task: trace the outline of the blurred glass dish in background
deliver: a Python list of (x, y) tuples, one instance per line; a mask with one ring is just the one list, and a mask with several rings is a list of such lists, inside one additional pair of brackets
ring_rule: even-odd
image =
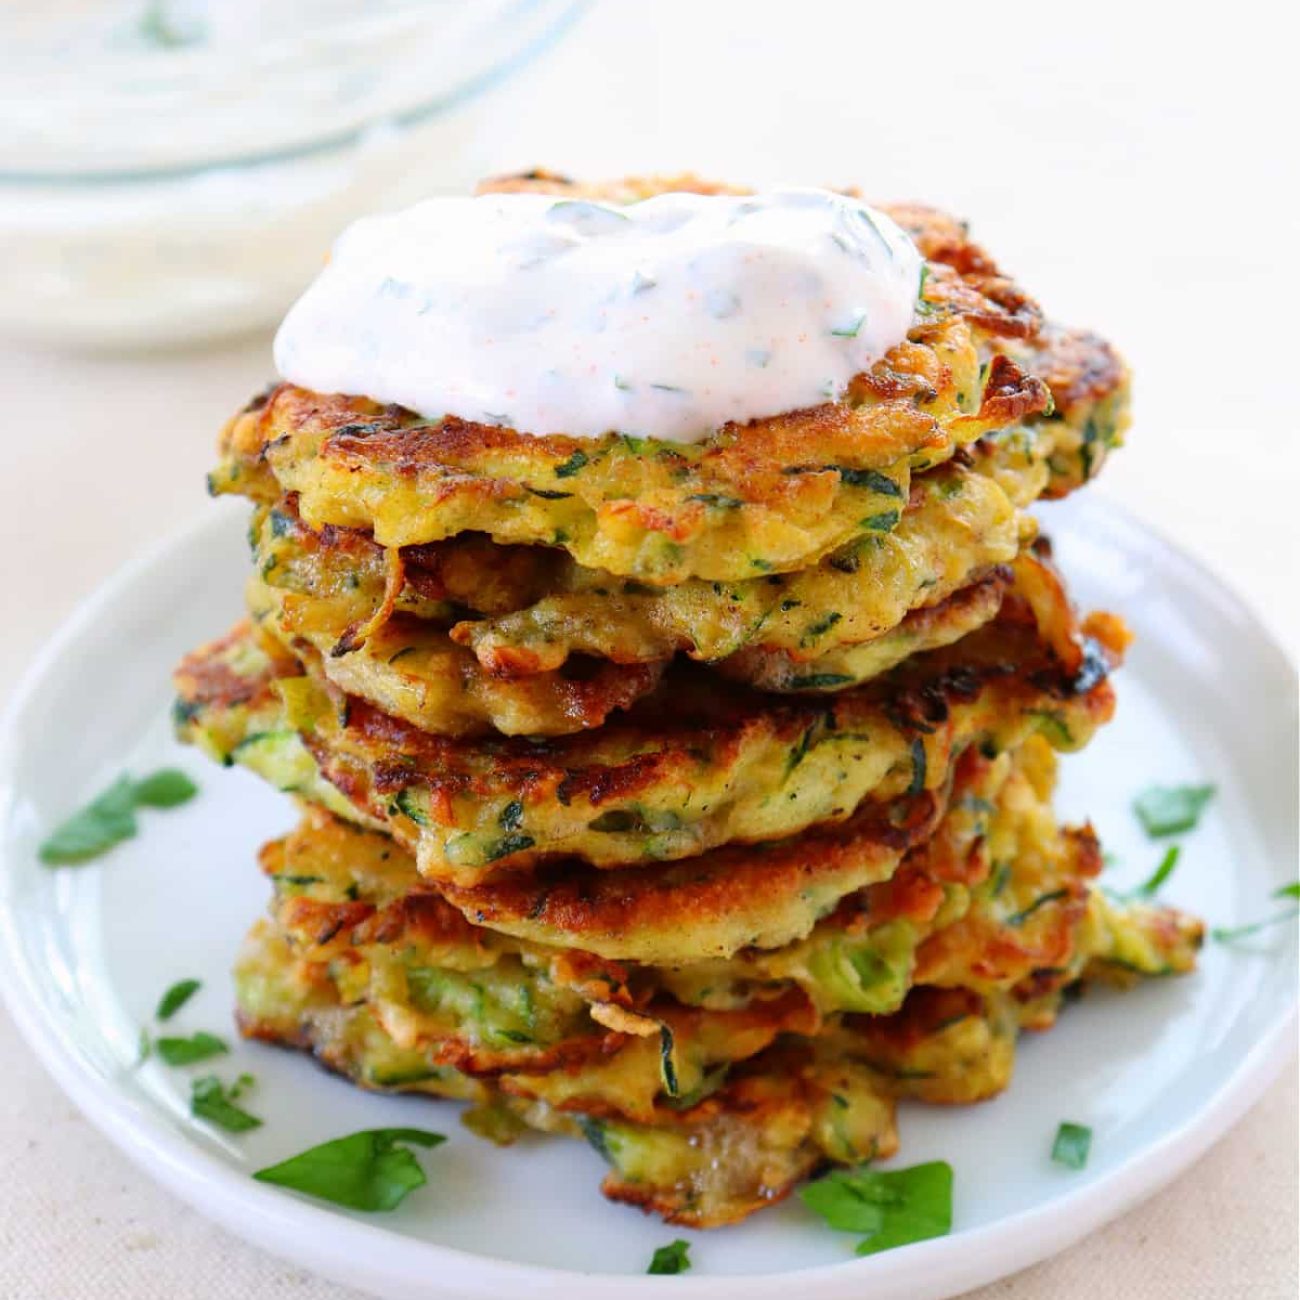
[(194, 341), (272, 324), (316, 271), (336, 232), (359, 213), (470, 185), (483, 165), (471, 98), (502, 82), (550, 45), (584, 6), (581, 0), (233, 0), (9, 0), (0, 7), (0, 45), (7, 53), (0, 112), (0, 332), (59, 343), (119, 348)]

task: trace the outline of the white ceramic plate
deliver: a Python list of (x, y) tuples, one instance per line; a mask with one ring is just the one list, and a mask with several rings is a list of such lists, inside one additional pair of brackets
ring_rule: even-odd
[[(1024, 1039), (1014, 1084), (999, 1100), (971, 1109), (902, 1108), (902, 1163), (945, 1157), (957, 1171), (953, 1235), (858, 1261), (852, 1237), (830, 1232), (793, 1200), (732, 1230), (686, 1234), (600, 1198), (600, 1160), (580, 1142), (536, 1138), (504, 1153), (462, 1131), (448, 1103), (364, 1095), (293, 1055), (246, 1043), (215, 1063), (226, 1078), (246, 1069), (258, 1078), (247, 1104), (266, 1124), (245, 1137), (225, 1137), (188, 1117), (189, 1071), (137, 1060), (139, 1035), (163, 990), (180, 977), (200, 976), (205, 987), (172, 1024), (232, 1035), (229, 966), (245, 929), (266, 905), (268, 889), (252, 861), (258, 844), (293, 823), (288, 802), (245, 773), (219, 770), (170, 740), (168, 671), (180, 654), (233, 622), (246, 566), (244, 510), (217, 508), (198, 528), (120, 574), (53, 641), (12, 707), (0, 755), (3, 932), (0, 984), (23, 1031), (57, 1079), (100, 1128), (154, 1176), (235, 1233), (336, 1279), (389, 1296), (559, 1297), (613, 1300), (671, 1289), (684, 1299), (735, 1295), (740, 1274), (748, 1300), (789, 1296), (927, 1300), (983, 1283), (1059, 1250), (1177, 1175), (1253, 1103), (1287, 1055), (1294, 1032), (1296, 931), (1283, 925), (1236, 949), (1208, 944), (1199, 974), (1115, 996), (1091, 994), (1048, 1035)], [(1044, 512), (1080, 604), (1122, 610), (1140, 636), (1120, 679), (1120, 714), (1083, 755), (1064, 760), (1063, 813), (1093, 817), (1118, 862), (1109, 872), (1120, 888), (1152, 871), (1163, 848), (1144, 840), (1129, 811), (1134, 792), (1154, 781), (1213, 781), (1220, 791), (1164, 893), (1222, 926), (1275, 912), (1271, 892), (1296, 874), (1296, 689), (1293, 669), (1246, 610), (1203, 571), (1113, 508), (1085, 497)], [(424, 1156), (431, 1182), (388, 1216), (351, 1215), (251, 1181), (248, 1172), (334, 1135), (389, 1124), (418, 1124), (448, 1133), (448, 1144)], [(177, 812), (144, 814), (140, 836), (94, 865), (53, 871), (38, 864), (35, 846), (52, 825), (126, 769), (139, 774), (165, 763), (184, 767), (201, 783), (201, 796)], [(1073, 1174), (1048, 1160), (1059, 1121), (1089, 1124), (1095, 1133), (1088, 1169)], [(680, 1235), (691, 1238), (694, 1271), (669, 1283), (641, 1276), (654, 1248)]]

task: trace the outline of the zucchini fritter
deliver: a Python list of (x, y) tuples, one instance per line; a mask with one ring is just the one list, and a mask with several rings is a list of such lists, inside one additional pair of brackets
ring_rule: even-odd
[[(511, 1141), (527, 1127), (584, 1137), (611, 1167), (603, 1188), (607, 1196), (651, 1208), (669, 1221), (705, 1227), (733, 1222), (787, 1194), (798, 1180), (826, 1162), (852, 1164), (893, 1154), (897, 1147), (893, 1102), (901, 1096), (938, 1104), (966, 1104), (998, 1094), (1010, 1081), (1018, 1028), (1049, 1028), (1067, 987), (1108, 974), (1081, 953), (1070, 969), (1041, 972), (1002, 992), (984, 995), (967, 988), (915, 987), (895, 1014), (837, 1016), (810, 1036), (787, 996), (740, 1011), (691, 1012), (658, 1006), (650, 1034), (612, 1032), (607, 1055), (594, 1051), (533, 1072), (504, 1068), (473, 1075), (449, 1063), (442, 1048), (330, 977), (330, 963), (301, 961), (284, 935), (261, 923), (251, 934), (237, 972), (241, 1028), (246, 1035), (311, 1051), (324, 1064), (366, 1087), (470, 1099), (479, 1105), (465, 1116), (469, 1127), (498, 1141)], [(1147, 918), (1141, 938), (1122, 947), (1150, 946), (1156, 969), (1182, 968), (1199, 934), (1185, 919), (1168, 912), (1157, 924)], [(501, 1033), (500, 999), (484, 986), (483, 994), (454, 1001), (476, 1024), (491, 1018)], [(535, 1007), (528, 1018), (517, 995), (510, 1025), (533, 1026), (539, 1018)], [(442, 987), (435, 986), (439, 1012), (449, 1006)], [(774, 1041), (773, 1026), (788, 1026)]]
[[(678, 652), (721, 665), (737, 677), (761, 653), (774, 652), (807, 667), (804, 675), (815, 678), (825, 671), (819, 659), (836, 650), (869, 642), (894, 629), (910, 611), (939, 603), (1017, 555), (1025, 525), (995, 480), (950, 464), (917, 478), (899, 522), (888, 530), (870, 530), (836, 549), (818, 563), (794, 572), (732, 582), (689, 581), (660, 589), (577, 571), (539, 600), (514, 613), (460, 621), (451, 633), (493, 671), (514, 676), (554, 669), (571, 653), (587, 653), (624, 662), (659, 660)], [(751, 654), (737, 665), (728, 660), (747, 649)]]
[(448, 417), (430, 422), (399, 408), (281, 385), (236, 416), (222, 435), (222, 461), (210, 480), (213, 492), (240, 492), (268, 504), (286, 493), (297, 493), (307, 523), (369, 529), (385, 547), (429, 543), (471, 530), (486, 531), (496, 542), (560, 546), (586, 567), (665, 586), (694, 577), (723, 582), (803, 568), (862, 532), (880, 532), (908, 495), (912, 473), (944, 462), (961, 446), (1050, 410), (1048, 385), (1022, 369), (996, 341), (1034, 338), (1042, 323), (1036, 307), (967, 239), (958, 224), (939, 214), (912, 207), (893, 210), (931, 262), (909, 338), (853, 382), (843, 398), (819, 407), (722, 428), (699, 445), (683, 445), (610, 433), (600, 440), (545, 436)]
[[(478, 540), (386, 551), (355, 530), (311, 530), (294, 514), (292, 500), (260, 512), (254, 522), (254, 558), (263, 583), (281, 596), (287, 612), (277, 620), (288, 634), (303, 635), (342, 672), (356, 655), (374, 665), (401, 649), (390, 635), (378, 651), (365, 646), (394, 617), (413, 631), (412, 617), (449, 629), (452, 641), (471, 648), (486, 669), (499, 678), (516, 678), (560, 669), (571, 654), (585, 654), (622, 664), (661, 662), (679, 652), (720, 665), (741, 679), (762, 669), (761, 656), (773, 652), (806, 668), (794, 677), (819, 678), (822, 655), (886, 636), (912, 611), (930, 609), (1014, 558), (1029, 522), (1019, 517), (1000, 482), (952, 464), (918, 479), (898, 525), (893, 531), (868, 533), (805, 571), (728, 583), (692, 580), (661, 589), (578, 567), (560, 553), (539, 548), (499, 548), (485, 556)], [(1004, 475), (1015, 473), (1009, 452)]]
[[(1075, 337), (1057, 332), (1045, 351), (1066, 403), (1052, 420), (997, 432), (973, 446), (970, 467), (948, 465), (917, 478), (896, 527), (866, 532), (807, 569), (725, 583), (691, 580), (662, 589), (578, 566), (562, 551), (538, 547), (497, 547), (474, 533), (438, 545), (385, 549), (356, 529), (310, 529), (298, 518), (296, 497), (260, 511), (253, 530), (256, 565), (268, 586), (293, 595), (282, 630), (308, 637), (338, 684), (427, 729), (459, 735), (493, 721), (508, 734), (559, 734), (600, 723), (607, 683), (614, 701), (627, 701), (649, 679), (603, 675), (576, 703), (572, 686), (558, 683), (559, 707), (551, 707), (551, 691), (478, 701), (491, 687), (475, 677), (464, 708), (442, 716), (439, 700), (453, 698), (470, 670), (435, 637), (418, 637), (408, 614), (448, 627), (455, 642), (471, 647), (492, 675), (512, 678), (555, 670), (574, 652), (627, 664), (660, 661), (678, 652), (719, 664), (727, 674), (769, 690), (838, 689), (867, 679), (902, 656), (943, 643), (975, 625), (970, 603), (959, 620), (914, 619), (912, 634), (881, 645), (910, 611), (929, 611), (1013, 556), (1029, 523), (1015, 514), (1079, 459), (1069, 450), (1089, 447), (1087, 425), (1072, 426), (1084, 381), (1061, 379), (1073, 369), (1116, 378), (1118, 363)], [(437, 645), (428, 673), (388, 666), (395, 656), (427, 651)], [(375, 647), (365, 645), (396, 616), (402, 623)], [(425, 690), (420, 679), (445, 669), (452, 679)]]
[(343, 602), (303, 598), (270, 586), (254, 575), (246, 588), (248, 608), (255, 621), (314, 671), (336, 686), (423, 730), (448, 736), (503, 735), (566, 735), (599, 726), (616, 710), (624, 709), (656, 687), (666, 663), (621, 664), (583, 658), (571, 660), (558, 670), (512, 680), (487, 672), (471, 652), (456, 644), (434, 623), (397, 613), (349, 642), (356, 628)]
[[(914, 658), (871, 685), (827, 697), (770, 697), (731, 687), (686, 664), (669, 671), (658, 690), (597, 731), (543, 741), (521, 738), (460, 740), (428, 735), (307, 675), (279, 646), (259, 647), (245, 628), (187, 658), (177, 671), (179, 732), (225, 762), (238, 761), (318, 800), (327, 781), (367, 824), (383, 825), (416, 856), (423, 874), (459, 886), (477, 885), (504, 871), (573, 855), (603, 868), (687, 858), (727, 843), (782, 838), (820, 823), (846, 820), (867, 796), (879, 801), (944, 788), (953, 758), (971, 743), (1010, 749), (1039, 729), (1061, 749), (1076, 749), (1113, 711), (1113, 693), (1104, 678), (1123, 643), (1105, 623), (1093, 627), (1112, 644), (1077, 644), (1067, 605), (1059, 639), (1043, 641), (1028, 602), (1008, 598), (996, 619), (954, 645)], [(350, 815), (331, 798), (331, 810)]]
[[(914, 979), (991, 990), (1013, 984), (1039, 966), (1067, 967), (1080, 923), (1105, 928), (1106, 910), (1083, 901), (1101, 862), (1091, 831), (1059, 831), (1050, 812), (1051, 750), (1041, 738), (1032, 738), (1019, 753), (988, 760), (971, 750), (963, 757), (947, 813), (930, 834), (902, 855), (900, 836), (863, 879), (878, 881), (845, 897), (822, 883), (818, 841), (809, 841), (797, 896), (771, 865), (781, 846), (734, 854), (730, 871), (680, 884), (671, 868), (649, 869), (640, 881), (618, 874), (619, 895), (602, 894), (600, 878), (572, 891), (584, 905), (515, 917), (513, 926), (487, 928), (471, 903), (473, 891), (440, 890), (421, 879), (411, 858), (386, 837), (355, 829), (321, 812), (309, 812), (295, 834), (263, 850), (263, 863), (276, 885), (276, 923), (315, 961), (361, 952), (371, 973), (391, 965), (487, 967), (508, 953), (551, 970), (551, 980), (585, 990), (595, 1000), (641, 1010), (659, 989), (685, 1004), (728, 1010), (797, 986), (824, 1015), (843, 1010), (884, 1014), (894, 1009)], [(767, 910), (777, 918), (767, 934), (753, 920)], [(1089, 953), (1106, 947), (1100, 936), (1088, 939)], [(564, 953), (563, 974), (555, 974), (558, 953)], [(1144, 974), (1154, 973), (1148, 960), (1137, 960)]]

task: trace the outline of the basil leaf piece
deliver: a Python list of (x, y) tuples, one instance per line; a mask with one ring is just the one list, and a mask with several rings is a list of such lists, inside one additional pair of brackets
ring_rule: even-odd
[(137, 833), (136, 810), (141, 807), (169, 809), (187, 801), (197, 793), (197, 786), (179, 769), (161, 769), (137, 782), (124, 773), (113, 785), (60, 825), (39, 847), (38, 856), (46, 865), (74, 865), (89, 861)]
[(233, 1103), (252, 1082), (252, 1076), (243, 1074), (228, 1089), (216, 1075), (209, 1075), (193, 1081), (191, 1088), (191, 1113), (196, 1117), (204, 1119), (230, 1132), (243, 1132), (259, 1127), (263, 1122)]
[(136, 832), (134, 785), (125, 774), (82, 809), (60, 824), (39, 848), (39, 859), (47, 865), (74, 865), (93, 859), (117, 844), (134, 836)]
[(205, 1031), (200, 1031), (189, 1037), (159, 1037), (154, 1042), (154, 1049), (159, 1057), (169, 1066), (183, 1066), (197, 1063), (229, 1051), (227, 1044), (221, 1038)]
[(667, 1275), (678, 1274), (688, 1271), (692, 1265), (689, 1256), (689, 1243), (681, 1239), (676, 1239), (668, 1245), (657, 1247), (646, 1273), (653, 1275)]
[(163, 809), (170, 809), (191, 800), (198, 792), (198, 787), (184, 772), (173, 768), (158, 770), (135, 784), (134, 793), (136, 806)]
[(1300, 899), (1300, 881), (1296, 881), (1283, 886), (1274, 891), (1272, 896), (1276, 898), (1285, 898)]
[(1149, 898), (1155, 895), (1174, 870), (1178, 862), (1180, 854), (1180, 846), (1172, 846), (1165, 854), (1156, 870), (1148, 880), (1142, 884), (1136, 892), (1141, 896)]
[(946, 1161), (934, 1161), (899, 1170), (881, 1171), (866, 1169), (836, 1171), (801, 1188), (800, 1198), (835, 1230), (866, 1234), (855, 1253), (865, 1255), (948, 1234), (952, 1223), (952, 1168)]
[(1182, 785), (1170, 787), (1152, 786), (1142, 792), (1134, 802), (1134, 811), (1149, 837), (1157, 838), (1189, 831), (1195, 828), (1202, 812), (1217, 790), (1213, 785), (1194, 786)]
[(1059, 1125), (1052, 1149), (1051, 1157), (1053, 1162), (1074, 1170), (1082, 1170), (1086, 1165), (1090, 1150), (1092, 1131), (1090, 1127), (1068, 1122), (1063, 1122)]
[(424, 1171), (411, 1151), (398, 1143), (410, 1143), (430, 1148), (445, 1141), (443, 1135), (419, 1129), (389, 1128), (362, 1131), (315, 1146), (287, 1160), (254, 1173), (254, 1179), (282, 1186), (349, 1208), (370, 1212), (391, 1211), (411, 1192), (427, 1182)]
[(170, 1019), (201, 987), (201, 981), (192, 978), (179, 981), (171, 986), (161, 998), (155, 1013), (156, 1020), (163, 1021)]

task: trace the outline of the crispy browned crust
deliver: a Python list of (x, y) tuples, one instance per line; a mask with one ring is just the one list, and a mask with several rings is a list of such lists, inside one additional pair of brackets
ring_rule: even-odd
[(288, 499), (256, 516), (253, 530), (259, 567), (246, 592), (253, 617), (315, 674), (422, 729), (444, 735), (523, 734), (561, 735), (591, 729), (653, 689), (662, 675), (663, 663), (618, 664), (589, 656), (576, 657), (556, 670), (513, 682), (489, 672), (473, 653), (451, 641), (447, 625), (473, 590), (481, 591), (489, 603), (502, 602), (510, 590), (527, 592), (540, 565), (528, 553), (547, 555), (541, 548), (495, 548), (474, 537), (441, 546), (384, 550), (358, 530), (329, 527), (313, 531), (297, 517), (295, 501)]
[[(243, 675), (235, 671), (224, 653), (246, 642), (253, 631), (251, 621), (244, 619), (236, 623), (227, 633), (204, 644), (186, 654), (173, 671), (173, 684), (177, 692), (180, 712), (189, 704), (226, 708), (242, 705), (266, 697), (268, 685), (267, 677)], [(303, 671), (286, 651), (276, 662), (277, 676), (290, 676)]]
[(1128, 381), (1128, 369), (1113, 346), (1096, 334), (1085, 330), (1069, 330), (1048, 322), (1034, 341), (1031, 355), (1033, 371), (1051, 388), (1056, 413), (1068, 420), (1083, 406), (1094, 404), (1115, 396)]
[(509, 931), (522, 925), (547, 935), (551, 942), (567, 942), (596, 951), (634, 952), (646, 938), (680, 929), (711, 932), (717, 919), (749, 913), (754, 899), (793, 899), (844, 878), (861, 884), (888, 876), (902, 856), (933, 832), (948, 804), (945, 790), (863, 807), (845, 822), (760, 846), (734, 844), (678, 863), (656, 863), (610, 872), (571, 862), (525, 874), (506, 875), (476, 887), (440, 881), (439, 890), (475, 924)]
[[(769, 730), (781, 744), (796, 745), (812, 726), (850, 734), (877, 720), (883, 709), (912, 737), (928, 736), (938, 746), (958, 704), (973, 701), (995, 684), (1026, 700), (1040, 693), (1063, 700), (1078, 697), (1074, 676), (1037, 656), (1033, 632), (1019, 638), (1014, 634), (936, 651), (924, 665), (909, 664), (884, 683), (817, 702), (756, 697), (685, 670), (667, 683), (662, 698), (651, 698), (630, 711), (625, 722), (611, 723), (603, 734), (625, 730), (634, 755), (622, 763), (589, 762), (580, 737), (526, 745), (503, 741), (492, 747), (491, 763), (480, 763), (461, 745), (424, 734), (357, 701), (349, 711), (348, 728), (368, 751), (401, 755), (402, 763), (376, 763), (371, 794), (338, 764), (335, 754), (316, 744), (312, 750), (335, 784), (364, 803), (382, 800), (416, 783), (428, 790), (435, 805), (449, 799), (495, 799), (504, 791), (525, 801), (549, 797), (566, 806), (581, 801), (597, 810), (608, 804), (632, 802), (660, 783), (689, 783), (703, 752), (721, 767), (731, 763), (755, 731)], [(1103, 684), (1104, 668), (1089, 673), (1088, 706), (1099, 722), (1113, 711), (1113, 693)], [(510, 865), (525, 865), (538, 855), (522, 853), (510, 856)], [(1082, 665), (1083, 649), (1065, 640)], [(1012, 615), (1006, 616), (1001, 631), (1012, 632)], [(653, 750), (643, 743), (652, 735)]]
[[(667, 666), (662, 662), (623, 664), (586, 657), (567, 660), (561, 669), (517, 679), (504, 679), (486, 671), (471, 651), (447, 642), (446, 651), (432, 671), (439, 675), (432, 681), (421, 677), (417, 669), (395, 663), (409, 646), (421, 644), (431, 631), (413, 616), (398, 614), (351, 646), (338, 645), (330, 654), (294, 628), (291, 615), (269, 613), (264, 621), (312, 674), (381, 708), (388, 706), (397, 717), (420, 730), (458, 738), (497, 734), (556, 736), (591, 730), (653, 691)], [(436, 692), (450, 694), (453, 700), (444, 707), (431, 704)], [(410, 702), (393, 686), (393, 680), (412, 689)], [(372, 662), (357, 664), (357, 654), (372, 657)]]
[[(916, 784), (914, 793), (941, 788), (956, 751), (989, 729), (1016, 728), (1063, 708), (1085, 736), (1110, 717), (1115, 697), (1105, 678), (1115, 654), (1074, 636), (1072, 614), (1059, 643), (1078, 658), (1074, 673), (1046, 648), (1028, 603), (1008, 597), (996, 621), (952, 646), (916, 658), (875, 684), (825, 698), (757, 696), (693, 667), (669, 675), (663, 688), (614, 722), (591, 733), (542, 741), (508, 738), (474, 741), (428, 735), (359, 701), (342, 699), (306, 724), (301, 737), (325, 776), (371, 824), (385, 825), (409, 848), (419, 850), (423, 872), (476, 887), (491, 877), (578, 852), (596, 865), (626, 869), (645, 854), (646, 832), (627, 811), (628, 805), (652, 807), (688, 805), (690, 792), (708, 788), (715, 803), (673, 826), (673, 834), (652, 857), (685, 858), (721, 843), (768, 837), (717, 817), (764, 771), (776, 782), (807, 779), (809, 749), (830, 736), (877, 747), (890, 735), (902, 761), (848, 804), (804, 811), (792, 804), (779, 823), (786, 833), (849, 816), (860, 797), (891, 798)], [(212, 695), (204, 663), (210, 648), (186, 660), (177, 675), (183, 712), (219, 714), (233, 688), (248, 700), (249, 684), (218, 681)], [(509, 822), (529, 827), (532, 834), (477, 850), (477, 860), (443, 858), (433, 837), (487, 832)], [(272, 661), (256, 687), (275, 714), (275, 681), (301, 672), (297, 662)], [(607, 808), (617, 810), (619, 825), (591, 825)], [(1076, 743), (1062, 717), (1057, 743), (1067, 748)], [(839, 776), (852, 781), (850, 762)]]
[(1031, 928), (1013, 926), (981, 914), (971, 914), (929, 936), (919, 947), (914, 978), (918, 985), (953, 983), (947, 972), (954, 970), (982, 985), (1007, 985), (1032, 976), (1036, 970), (1067, 971), (1078, 950), (1080, 923), (1088, 906), (1088, 880), (1101, 870), (1101, 850), (1091, 827), (1063, 829), (1070, 844), (1072, 870), (1064, 876), (1051, 905), (1043, 909), (1039, 924)]
[[(837, 465), (881, 469), (929, 450), (937, 460), (968, 425), (974, 431), (1005, 427), (1051, 407), (1048, 387), (1003, 355), (993, 358), (980, 411), (951, 419), (948, 433), (918, 405), (952, 384), (936, 354), (919, 343), (903, 343), (851, 387), (849, 400), (878, 399), (875, 405), (853, 406), (840, 402), (724, 428), (689, 455), (664, 444), (655, 456), (659, 467), (690, 475), (690, 492), (672, 506), (642, 502), (632, 495), (592, 503), (603, 528), (634, 529), (680, 544), (698, 535), (707, 525), (712, 509), (704, 498), (728, 498), (761, 505), (774, 515), (808, 519), (829, 509), (841, 482)], [(463, 518), (503, 502), (526, 502), (537, 493), (528, 483), (549, 484), (576, 453), (590, 455), (618, 437), (597, 440), (527, 433), (448, 416), (431, 425), (409, 411), (354, 397), (318, 394), (282, 383), (255, 410), (242, 413), (223, 433), (223, 447), (237, 461), (274, 468), (295, 439), (310, 441), (316, 457), (342, 474), (382, 473), (418, 485), (422, 507), (431, 513), (454, 499)], [(507, 477), (493, 466), (517, 461), (518, 476)]]
[[(493, 965), (503, 953), (526, 951), (550, 963), (550, 980), (593, 1001), (643, 1011), (659, 984), (648, 967), (598, 953), (616, 951), (641, 961), (658, 960), (666, 944), (676, 952), (685, 934), (708, 956), (758, 938), (774, 916), (797, 939), (848, 894), (827, 920), (846, 936), (902, 918), (928, 928), (951, 884), (971, 886), (988, 876), (989, 862), (982, 843), (983, 822), (964, 811), (969, 798), (991, 807), (1007, 777), (1008, 765), (968, 748), (954, 767), (955, 814), (937, 818), (951, 799), (946, 791), (866, 807), (840, 828), (752, 848), (719, 851), (691, 862), (600, 873), (576, 867), (479, 891), (436, 890), (418, 875), (414, 861), (395, 845), (380, 851), (382, 840), (309, 806), (294, 833), (262, 848), (262, 869), (277, 882), (276, 922), (303, 957), (322, 963), (374, 946), (410, 954), (456, 949), (458, 965)], [(355, 865), (357, 890), (299, 893), (298, 884), (314, 885), (321, 861)], [(521, 930), (536, 936), (536, 947), (508, 935)], [(496, 905), (493, 916), (483, 914), (484, 901)]]

